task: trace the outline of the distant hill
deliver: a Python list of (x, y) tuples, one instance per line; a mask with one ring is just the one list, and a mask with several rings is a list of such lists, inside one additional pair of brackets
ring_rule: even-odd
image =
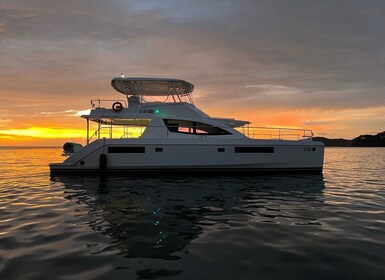
[(357, 147), (385, 147), (385, 131), (383, 132), (381, 132), (375, 135), (361, 135), (357, 137), (352, 140), (352, 146)]
[(313, 140), (315, 141), (319, 141), (324, 143), (326, 147), (330, 146), (331, 147), (351, 147), (352, 145), (352, 140), (342, 139), (343, 138), (335, 139), (331, 139), (323, 137), (314, 137)]
[(385, 131), (379, 133), (375, 135), (361, 135), (357, 137), (352, 140), (342, 139), (343, 138), (335, 139), (331, 139), (323, 137), (314, 137), (313, 140), (315, 141), (319, 141), (324, 143), (326, 147), (385, 147)]

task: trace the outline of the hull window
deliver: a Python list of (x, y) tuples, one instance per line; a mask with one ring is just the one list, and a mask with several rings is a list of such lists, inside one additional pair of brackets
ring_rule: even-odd
[(235, 153), (274, 153), (274, 147), (235, 147)]
[(108, 147), (108, 153), (145, 153), (145, 147)]

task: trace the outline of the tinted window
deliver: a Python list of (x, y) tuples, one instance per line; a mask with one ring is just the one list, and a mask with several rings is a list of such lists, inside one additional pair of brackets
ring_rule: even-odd
[(108, 153), (145, 153), (145, 147), (108, 147)]
[(235, 153), (274, 153), (274, 147), (235, 147)]
[(227, 135), (231, 134), (230, 132), (214, 126), (199, 122), (188, 121), (182, 120), (177, 120), (165, 119), (164, 122), (170, 132), (182, 133), (186, 134), (205, 135)]

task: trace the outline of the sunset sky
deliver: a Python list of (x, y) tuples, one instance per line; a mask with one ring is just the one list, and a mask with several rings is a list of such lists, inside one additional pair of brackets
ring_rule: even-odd
[(190, 1), (66, 0), (0, 0), (0, 145), (60, 145), (68, 140), (84, 142), (85, 121), (79, 117), (82, 111), (90, 108), (90, 99), (119, 99), (123, 97), (110, 86), (111, 79), (122, 72), (127, 76), (170, 77), (184, 79), (195, 85), (194, 100), (196, 106), (212, 116), (227, 117), (250, 120), (256, 126), (298, 127), (312, 129), (316, 135), (332, 138), (350, 138), (363, 134), (375, 134), (385, 130), (385, 1), (327, 0), (278, 0)]

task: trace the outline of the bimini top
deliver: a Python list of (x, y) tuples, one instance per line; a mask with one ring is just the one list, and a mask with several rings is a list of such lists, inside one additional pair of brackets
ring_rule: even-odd
[(183, 96), (188, 95), (194, 91), (194, 85), (190, 83), (183, 80), (178, 79), (160, 78), (148, 78), (126, 77), (117, 77), (112, 79), (111, 84), (114, 89), (121, 93), (126, 95), (143, 96), (165, 96), (174, 95)]

